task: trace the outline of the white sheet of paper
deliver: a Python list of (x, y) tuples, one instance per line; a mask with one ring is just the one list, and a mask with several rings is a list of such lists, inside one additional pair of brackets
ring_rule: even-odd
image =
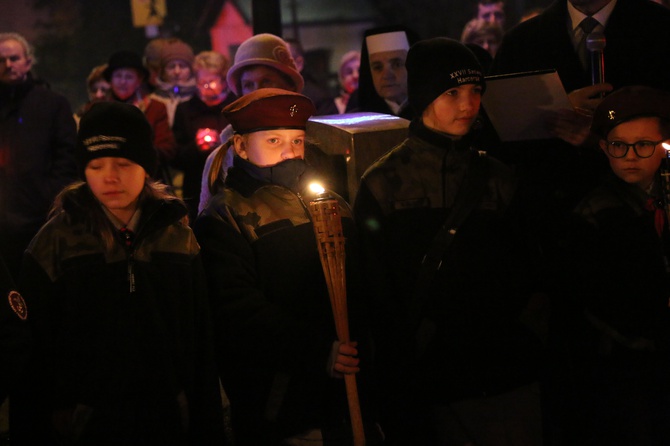
[(555, 70), (534, 72), (520, 73), (486, 77), (486, 90), (482, 98), (483, 107), (502, 141), (514, 141), (552, 138), (547, 129), (546, 122), (548, 115), (561, 109), (571, 109), (572, 107), (559, 77)]

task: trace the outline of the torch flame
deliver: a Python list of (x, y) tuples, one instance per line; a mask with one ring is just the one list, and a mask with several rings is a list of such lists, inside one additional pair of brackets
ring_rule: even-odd
[(321, 184), (317, 183), (310, 183), (309, 186), (310, 191), (316, 195), (323, 194), (325, 191), (325, 189)]

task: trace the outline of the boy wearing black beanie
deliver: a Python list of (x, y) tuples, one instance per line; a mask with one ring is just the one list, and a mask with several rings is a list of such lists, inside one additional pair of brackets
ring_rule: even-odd
[(516, 185), (509, 168), (472, 147), (472, 128), (478, 117), (482, 93), (485, 87), (482, 69), (474, 54), (458, 41), (436, 37), (411, 46), (406, 60), (409, 104), (416, 113), (407, 139), (373, 164), (364, 175), (353, 207), (367, 257), (363, 259), (374, 304), (376, 359), (380, 387), (383, 427), (389, 444), (411, 444), (498, 445), (503, 437), (511, 444), (541, 445), (541, 418), (537, 374), (541, 344), (536, 335), (518, 321), (530, 298), (530, 255), (526, 250), (518, 220), (510, 205)]
[(81, 118), (76, 153), (82, 180), (63, 189), (55, 200), (50, 220), (43, 226), (25, 251), (19, 288), (26, 302), (16, 293), (9, 293), (10, 305), (19, 318), (28, 318), (32, 339), (31, 353), (12, 398), (12, 441), (18, 444), (107, 444), (173, 446), (186, 444), (219, 445), (225, 441), (220, 389), (213, 354), (211, 323), (199, 246), (188, 224), (186, 206), (151, 177), (159, 157), (153, 145), (152, 130), (144, 114), (133, 105), (114, 101), (96, 104)]

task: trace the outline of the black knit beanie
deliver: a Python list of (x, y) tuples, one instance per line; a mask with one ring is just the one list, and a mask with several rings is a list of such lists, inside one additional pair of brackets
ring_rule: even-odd
[(87, 165), (91, 160), (104, 157), (118, 157), (128, 159), (140, 165), (150, 176), (154, 174), (157, 166), (158, 157), (153, 142), (152, 128), (142, 112), (135, 106), (119, 102), (101, 102), (93, 105), (81, 118), (77, 140), (76, 154), (80, 173), (84, 179), (84, 171)]
[(421, 41), (412, 46), (407, 54), (406, 67), (408, 75), (408, 102), (415, 112), (416, 116), (421, 116), (423, 112), (436, 98), (449, 89), (466, 84), (478, 84), (485, 88), (484, 77), (481, 66), (473, 52), (456, 40), (442, 37), (438, 37)]

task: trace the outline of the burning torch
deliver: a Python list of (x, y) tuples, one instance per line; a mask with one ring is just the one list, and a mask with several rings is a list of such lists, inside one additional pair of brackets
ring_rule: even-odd
[[(309, 203), (309, 208), (312, 219), (321, 262), (329, 294), (338, 339), (342, 344), (350, 341), (349, 332), (346, 287), (345, 262), (345, 239), (343, 233), (339, 202), (327, 193), (320, 185), (313, 184), (310, 187), (317, 197)], [(344, 378), (354, 440), (354, 446), (365, 446), (365, 438), (355, 375), (345, 373)]]

